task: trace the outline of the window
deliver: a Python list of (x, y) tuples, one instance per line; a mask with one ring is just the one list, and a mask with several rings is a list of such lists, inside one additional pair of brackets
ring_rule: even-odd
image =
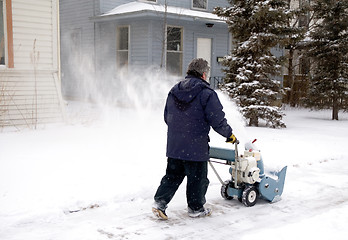
[(302, 75), (307, 75), (310, 71), (310, 62), (308, 58), (303, 57), (299, 59), (299, 73)]
[(180, 27), (172, 27), (168, 26), (167, 29), (167, 50), (166, 65), (167, 71), (173, 74), (178, 75), (182, 75), (182, 60), (183, 56), (182, 35), (182, 28)]
[[(310, 16), (309, 15), (309, 10), (304, 11), (306, 12), (301, 13), (301, 15), (299, 17), (298, 26), (301, 27), (308, 27), (309, 23)], [(304, 10), (305, 7), (309, 7), (307, 6), (311, 3), (309, 3), (309, 0), (300, 0), (299, 3), (299, 8), (302, 10)]]
[(13, 46), (13, 39), (12, 18), (12, 0), (0, 0), (0, 65), (4, 65), (6, 64), (8, 68), (14, 68)]
[(118, 27), (117, 32), (117, 64), (119, 67), (123, 67), (128, 65), (129, 51), (129, 27), (127, 26), (121, 26), (123, 27)]
[(308, 13), (306, 14), (307, 13), (303, 13), (303, 14), (299, 16), (298, 26), (301, 27), (308, 27), (309, 25), (309, 17)]
[(4, 1), (2, 0), (0, 0), (0, 65), (5, 65), (5, 35), (4, 18)]
[(202, 9), (206, 10), (207, 8), (207, 0), (192, 0), (192, 6), (193, 8)]

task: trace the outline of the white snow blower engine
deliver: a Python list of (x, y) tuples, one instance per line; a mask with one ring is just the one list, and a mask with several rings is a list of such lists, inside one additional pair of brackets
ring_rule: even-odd
[[(221, 194), (224, 199), (230, 200), (236, 198), (246, 206), (249, 207), (254, 206), (259, 198), (262, 198), (270, 202), (278, 201), (283, 191), (287, 167), (286, 165), (281, 171), (272, 173), (273, 176), (266, 176), (264, 172), (263, 160), (259, 151), (255, 149), (253, 144), (256, 140), (256, 139), (252, 142), (246, 144), (244, 154), (239, 156), (238, 153), (238, 147), (239, 141), (237, 140), (235, 144), (235, 150), (222, 148), (211, 147), (209, 152), (210, 158), (209, 163), (222, 185), (221, 190)], [(223, 181), (212, 164), (212, 162), (229, 165), (230, 167), (231, 180)], [(224, 160), (224, 162), (211, 160), (213, 159), (218, 160)]]

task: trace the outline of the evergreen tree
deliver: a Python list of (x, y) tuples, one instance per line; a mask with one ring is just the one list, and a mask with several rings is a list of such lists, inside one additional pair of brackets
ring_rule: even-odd
[(290, 30), (288, 22), (291, 17), (287, 0), (229, 0), (231, 6), (226, 8), (219, 7), (214, 10), (215, 14), (225, 18), (235, 42), (235, 47), (232, 51), (230, 56), (226, 58), (223, 64), (227, 67), (225, 71), (225, 79), (226, 83), (224, 88), (232, 98), (236, 99), (237, 103), (241, 108), (243, 114), (249, 121), (249, 126), (258, 126), (259, 119), (263, 119), (273, 128), (286, 127), (282, 120), (283, 114), (280, 107), (276, 106), (276, 102), (282, 94), (279, 81), (275, 79), (281, 68), (279, 60), (272, 54), (271, 49), (280, 45), (285, 44), (286, 36)]
[(332, 120), (338, 120), (338, 116), (339, 110), (348, 110), (348, 0), (314, 0), (312, 7), (313, 7), (314, 19), (317, 23), (309, 35), (309, 55), (314, 61), (314, 66), (309, 95), (308, 104), (311, 107), (317, 109), (332, 108)]

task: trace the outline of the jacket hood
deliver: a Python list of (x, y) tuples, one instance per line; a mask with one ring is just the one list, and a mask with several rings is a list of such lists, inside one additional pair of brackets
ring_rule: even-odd
[(205, 88), (210, 88), (209, 83), (199, 78), (198, 78), (191, 76), (187, 76), (184, 80), (175, 85), (172, 89), (171, 92), (174, 96), (175, 100), (181, 103), (182, 104), (188, 104), (194, 100), (201, 91)]

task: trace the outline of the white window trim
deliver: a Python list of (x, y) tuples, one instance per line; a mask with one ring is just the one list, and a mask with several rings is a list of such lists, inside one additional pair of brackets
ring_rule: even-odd
[(184, 27), (182, 26), (171, 25), (167, 25), (166, 28), (166, 34), (168, 30), (168, 28), (180, 28), (181, 30), (181, 47), (180, 51), (171, 50), (167, 50), (167, 36), (166, 39), (166, 52), (181, 52), (182, 54), (183, 50), (183, 43)]
[[(180, 28), (181, 30), (181, 47), (180, 51), (169, 50), (167, 49), (168, 37), (165, 38), (165, 69), (167, 69), (167, 53), (170, 52), (176, 53), (180, 53), (182, 58), (181, 61), (182, 63), (180, 64), (183, 64), (184, 58), (184, 42), (183, 44), (184, 36), (184, 27), (182, 26), (171, 25), (167, 25), (166, 28), (166, 35), (168, 31), (168, 27), (176, 28)], [(181, 66), (181, 76), (183, 73), (183, 66)]]
[(198, 8), (193, 6), (193, 0), (191, 0), (191, 8), (195, 10), (206, 11), (208, 11), (208, 0), (206, 0), (206, 8)]

